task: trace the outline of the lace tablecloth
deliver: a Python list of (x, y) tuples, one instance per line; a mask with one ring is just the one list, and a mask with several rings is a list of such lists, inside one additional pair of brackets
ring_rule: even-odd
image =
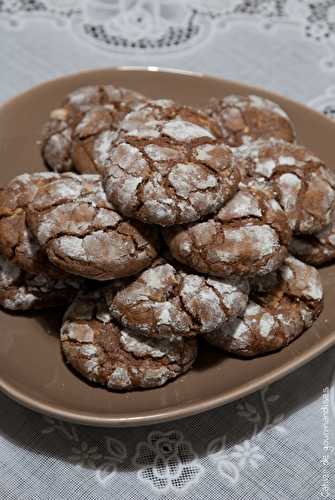
[[(46, 418), (22, 408), (0, 394), (0, 498), (29, 500), (88, 499), (185, 499), (310, 500), (320, 498), (335, 498), (335, 409), (334, 348), (283, 380), (245, 399), (202, 415), (167, 424), (126, 430), (85, 428)], [(153, 65), (199, 71), (262, 86), (306, 103), (335, 118), (335, 0), (309, 1), (303, 0), (16, 0), (0, 0), (0, 99), (4, 100), (44, 80), (83, 69), (119, 65)]]

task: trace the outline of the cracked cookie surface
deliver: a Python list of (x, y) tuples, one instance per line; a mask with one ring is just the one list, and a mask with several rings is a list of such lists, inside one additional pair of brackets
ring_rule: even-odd
[(173, 257), (178, 261), (202, 273), (207, 273), (214, 276), (225, 277), (233, 275), (242, 276), (249, 276), (262, 275), (270, 272), (278, 267), (287, 255), (287, 246), (291, 238), (291, 234), (286, 216), (276, 201), (268, 195), (250, 187), (240, 184), (239, 190), (235, 195), (217, 214), (205, 221), (183, 226), (177, 226), (165, 229), (163, 235)]
[(235, 147), (254, 141), (260, 138), (266, 139), (273, 138), (281, 139), (290, 142), (295, 142), (295, 133), (293, 125), (290, 119), (284, 110), (277, 104), (267, 99), (254, 95), (244, 96), (234, 95), (230, 95), (220, 99), (212, 98), (204, 109), (206, 114), (217, 121), (220, 126), (222, 135), (228, 145)]
[(16, 177), (0, 190), (0, 251), (5, 256), (13, 263), (28, 272), (38, 274), (45, 274), (51, 277), (58, 278), (66, 274), (55, 267), (49, 260), (45, 252), (31, 232), (27, 220), (27, 215), (28, 207), (40, 187), (44, 186), (53, 180), (57, 179), (57, 174), (45, 172), (40, 173), (24, 174)]
[(49, 118), (42, 131), (41, 152), (44, 160), (48, 167), (57, 172), (75, 170), (80, 173), (96, 173), (103, 162), (105, 145), (113, 142), (117, 136), (116, 131), (122, 118), (139, 104), (144, 101), (145, 97), (134, 91), (111, 85), (104, 86), (91, 86), (79, 88), (68, 95), (60, 107), (52, 111)]
[(88, 278), (99, 280), (108, 280), (134, 274), (149, 266), (157, 256), (158, 236), (155, 229), (134, 221), (127, 220), (118, 214), (107, 200), (101, 182), (101, 177), (97, 175), (78, 175), (71, 173), (58, 174), (57, 179), (40, 188), (29, 208), (29, 224), (40, 245), (45, 249), (50, 260), (63, 270)]
[[(148, 389), (161, 386), (170, 380), (175, 378), (189, 370), (194, 362), (197, 354), (197, 342), (195, 338), (185, 339), (178, 336), (172, 336), (168, 338), (148, 338), (119, 327), (110, 317), (105, 299), (105, 290), (101, 290), (83, 295), (79, 294), (66, 313), (61, 331), (61, 343), (63, 352), (68, 363), (85, 378), (113, 390), (119, 390)], [(114, 293), (113, 284), (109, 287), (109, 293)]]
[[(235, 192), (240, 179), (238, 170), (234, 167), (231, 149), (220, 140), (216, 140), (210, 125), (204, 126), (204, 117), (196, 111), (183, 108), (181, 112), (174, 117), (166, 119), (154, 119), (145, 121), (143, 125), (136, 128), (131, 128), (137, 121), (131, 121), (130, 130), (121, 134), (117, 145), (111, 149), (109, 157), (110, 165), (103, 170), (104, 184), (107, 196), (119, 211), (123, 214), (145, 222), (166, 226), (194, 221), (207, 214), (217, 211)], [(144, 105), (140, 110), (144, 113), (146, 109)], [(130, 120), (128, 114), (124, 121)], [(122, 130), (123, 121), (120, 126)]]
[(290, 256), (278, 270), (254, 281), (252, 285), (252, 289), (249, 302), (245, 311), (240, 317), (217, 331), (206, 334), (205, 339), (213, 345), (231, 353), (244, 357), (251, 357), (263, 354), (283, 348), (309, 328), (320, 314), (323, 306), (323, 292), (320, 275), (316, 269)]
[(22, 270), (5, 257), (0, 254), (0, 305), (7, 309), (18, 311), (55, 307), (69, 304), (77, 293), (82, 283), (80, 279), (73, 277), (73, 279), (53, 279), (45, 275), (28, 273)]
[(242, 178), (258, 178), (271, 184), (276, 195), (277, 200), (287, 215), (292, 229), (295, 233), (312, 233), (322, 230), (330, 223), (335, 201), (335, 174), (318, 158), (305, 147), (277, 140), (272, 139), (268, 141), (260, 140), (246, 146), (242, 146), (234, 151), (237, 166), (240, 170)]
[(143, 272), (132, 282), (120, 290), (113, 299), (111, 303), (107, 301), (110, 308), (111, 315), (126, 328), (153, 337), (172, 336), (170, 335), (190, 336), (211, 331), (221, 326), (244, 311), (248, 300), (249, 284), (247, 280), (239, 278), (217, 279), (194, 274), (178, 269), (163, 259), (159, 259), (151, 267)]
[(332, 262), (335, 258), (335, 211), (333, 211), (331, 223), (323, 230), (314, 234), (308, 235), (297, 235), (291, 240), (289, 248), (290, 252), (298, 258), (311, 265), (320, 266)]

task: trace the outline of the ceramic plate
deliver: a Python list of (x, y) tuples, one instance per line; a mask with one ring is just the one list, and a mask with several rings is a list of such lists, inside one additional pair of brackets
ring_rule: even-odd
[[(242, 360), (226, 357), (212, 348), (202, 345), (199, 357), (193, 369), (187, 374), (159, 389), (126, 393), (114, 393), (87, 383), (76, 375), (64, 364), (60, 350), (58, 335), (62, 311), (49, 311), (36, 314), (11, 314), (0, 310), (1, 339), (0, 346), (0, 389), (15, 400), (32, 409), (56, 417), (83, 424), (105, 426), (132, 426), (170, 420), (202, 412), (240, 398), (288, 374), (335, 344), (334, 326), (335, 322), (335, 264), (321, 270), (325, 292), (325, 305), (323, 313), (313, 327), (282, 351), (253, 360)], [(312, 149), (329, 165), (335, 164), (334, 138), (335, 134), (335, 122), (299, 104), (257, 88), (203, 75), (149, 68), (119, 68), (86, 72), (58, 79), (42, 84), (4, 104), (0, 109), (1, 184), (5, 183), (18, 174), (44, 170), (37, 143), (42, 126), (52, 108), (57, 107), (65, 94), (82, 85), (113, 83), (134, 89), (154, 98), (169, 97), (187, 104), (198, 105), (205, 103), (210, 97), (233, 93), (244, 94), (255, 93), (278, 102), (289, 114), (296, 126), (299, 141)]]

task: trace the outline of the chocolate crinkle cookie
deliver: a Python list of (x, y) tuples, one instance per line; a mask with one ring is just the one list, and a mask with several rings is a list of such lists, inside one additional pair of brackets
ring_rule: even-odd
[(80, 173), (96, 173), (104, 159), (104, 145), (112, 143), (117, 136), (116, 131), (122, 118), (139, 104), (145, 100), (144, 96), (134, 91), (111, 85), (104, 86), (90, 86), (80, 88), (69, 94), (60, 107), (52, 111), (42, 133), (41, 150), (44, 161), (49, 168), (57, 172), (75, 170)]
[(43, 274), (53, 278), (65, 277), (65, 273), (53, 265), (48, 259), (46, 254), (32, 233), (27, 222), (27, 213), (29, 204), (31, 203), (40, 187), (44, 186), (57, 178), (57, 174), (45, 172), (40, 173), (23, 174), (16, 177), (0, 190), (0, 251), (5, 256), (13, 263), (28, 272), (36, 274)]
[(159, 243), (157, 232), (155, 228), (145, 226), (138, 222), (125, 219), (115, 211), (112, 205), (107, 200), (101, 182), (100, 175), (78, 175), (71, 173), (58, 174), (57, 179), (40, 188), (33, 201), (29, 206), (29, 223), (32, 230), (39, 243), (46, 252), (49, 258), (55, 265), (68, 272), (88, 278), (99, 280), (107, 280), (135, 274), (151, 264), (157, 256), (157, 250)]
[(178, 336), (172, 336), (168, 338), (149, 338), (119, 327), (110, 317), (104, 291), (100, 290), (84, 295), (80, 293), (66, 313), (61, 331), (61, 343), (63, 352), (67, 362), (86, 379), (114, 390), (148, 389), (161, 386), (170, 380), (175, 378), (190, 369), (196, 358), (197, 352), (197, 341), (193, 338), (185, 339)]
[(260, 140), (236, 149), (234, 153), (237, 168), (239, 168), (242, 178), (258, 178), (271, 184), (276, 195), (277, 200), (287, 215), (292, 230), (296, 233), (311, 234), (321, 230), (330, 224), (335, 200), (335, 174), (318, 158), (305, 147), (278, 140), (272, 139), (268, 141)]
[[(208, 130), (214, 137), (221, 137), (221, 132), (220, 127), (216, 120), (209, 118), (207, 114), (190, 106), (181, 105), (170, 99), (157, 99), (139, 103), (134, 110), (129, 112), (120, 123), (119, 128), (120, 132), (126, 134), (138, 130), (137, 135), (142, 131), (145, 138), (151, 130), (151, 122), (166, 120), (180, 119), (204, 128)], [(149, 127), (148, 131), (145, 130), (148, 125)]]
[(21, 311), (54, 307), (70, 304), (82, 284), (81, 280), (74, 277), (70, 279), (53, 279), (45, 275), (28, 273), (22, 270), (5, 257), (0, 254), (0, 305), (7, 309), (15, 311)]
[(290, 142), (295, 142), (295, 133), (293, 125), (290, 119), (284, 110), (277, 104), (265, 98), (254, 95), (245, 96), (235, 95), (229, 95), (220, 99), (216, 98), (212, 98), (204, 109), (205, 113), (219, 124), (223, 138), (228, 145), (235, 147), (254, 141), (260, 138), (265, 139), (273, 138), (280, 139)]
[(153, 337), (172, 336), (170, 335), (190, 336), (211, 331), (221, 326), (244, 311), (248, 300), (249, 290), (248, 280), (236, 277), (224, 280), (202, 276), (179, 269), (162, 259), (158, 259), (151, 267), (143, 272), (127, 286), (119, 290), (109, 305), (112, 316), (126, 328)]
[(316, 266), (321, 266), (335, 260), (335, 211), (333, 211), (332, 218), (332, 222), (323, 230), (314, 234), (308, 235), (297, 235), (291, 240), (289, 248), (290, 252), (304, 262)]
[(241, 184), (239, 190), (231, 200), (214, 216), (204, 221), (188, 225), (164, 229), (164, 238), (174, 258), (200, 272), (220, 277), (235, 276), (249, 276), (263, 275), (272, 271), (279, 267), (287, 255), (287, 246), (291, 238), (291, 234), (286, 215), (276, 201), (271, 197), (257, 189)]
[(109, 158), (110, 164), (103, 172), (104, 185), (107, 196), (120, 213), (144, 222), (165, 226), (195, 221), (207, 214), (217, 211), (236, 191), (240, 179), (238, 169), (234, 167), (231, 149), (222, 142), (216, 139), (209, 126), (205, 127), (201, 114), (197, 124), (197, 112), (193, 110), (191, 120), (188, 113), (182, 114), (170, 119), (153, 119), (142, 126), (131, 130), (125, 134), (121, 134), (117, 145), (111, 149)]
[(277, 271), (254, 281), (249, 302), (245, 311), (240, 317), (217, 331), (205, 335), (206, 340), (213, 345), (233, 354), (244, 357), (253, 357), (283, 348), (295, 339), (305, 330), (310, 327), (322, 311), (323, 303), (323, 291), (320, 276), (316, 269), (299, 261), (290, 255)]

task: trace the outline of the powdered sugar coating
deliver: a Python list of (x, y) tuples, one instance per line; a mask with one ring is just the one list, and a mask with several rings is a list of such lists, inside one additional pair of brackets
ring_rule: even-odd
[(71, 279), (57, 280), (51, 278), (45, 275), (28, 273), (23, 271), (5, 257), (0, 254), (0, 303), (4, 308), (16, 311), (54, 307), (70, 303), (77, 291), (81, 285), (81, 281), (75, 278)]
[(237, 147), (244, 144), (248, 144), (260, 138), (266, 139), (273, 138), (282, 139), (290, 142), (294, 142), (295, 136), (293, 125), (285, 111), (277, 104), (260, 96), (252, 95), (247, 96), (229, 95), (221, 99), (212, 98), (204, 110), (208, 115), (219, 123), (223, 137), (230, 146)]
[(245, 357), (252, 357), (282, 348), (299, 336), (303, 331), (309, 328), (322, 311), (323, 293), (320, 276), (316, 269), (303, 263), (289, 255), (282, 266), (275, 272), (254, 281), (252, 285), (252, 293), (245, 312), (227, 326), (206, 335), (206, 339), (212, 344), (230, 353)]
[[(151, 388), (160, 386), (188, 370), (194, 362), (197, 352), (197, 345), (195, 339), (183, 339), (174, 335), (167, 339), (148, 338), (120, 328), (114, 322), (104, 322), (99, 319), (109, 311), (105, 299), (118, 289), (112, 283), (109, 287), (98, 291), (83, 294), (79, 294), (72, 305), (66, 313), (61, 331), (61, 342), (64, 355), (73, 368), (89, 380), (114, 390), (132, 390), (138, 388)], [(82, 314), (86, 308), (87, 312)]]
[(137, 107), (140, 103), (145, 101), (144, 96), (134, 91), (110, 85), (106, 86), (88, 86), (77, 89), (67, 96), (61, 107), (51, 111), (49, 120), (43, 128), (41, 152), (48, 167), (57, 172), (63, 172), (76, 169), (79, 173), (96, 173), (105, 167), (106, 153), (116, 138), (116, 132), (120, 122), (128, 112)]
[(39, 274), (40, 273), (47, 275), (54, 278), (59, 278), (65, 274), (54, 267), (50, 262), (36, 239), (31, 232), (27, 219), (27, 213), (28, 207), (36, 195), (40, 187), (45, 185), (57, 178), (57, 174), (45, 172), (39, 173), (23, 174), (16, 177), (1, 189), (0, 194), (0, 251), (4, 255), (12, 262), (28, 272)]
[(333, 211), (331, 223), (326, 228), (319, 232), (312, 235), (301, 235), (293, 238), (290, 244), (290, 252), (301, 260), (311, 265), (319, 266), (331, 262), (335, 259), (335, 211)]
[(215, 276), (245, 275), (249, 276), (269, 273), (279, 266), (287, 254), (286, 248), (291, 236), (286, 216), (277, 203), (259, 190), (245, 185), (240, 185), (240, 189), (236, 194), (214, 217), (202, 222), (189, 225), (185, 227), (175, 227), (164, 231), (164, 236), (174, 258), (198, 271), (208, 273)]
[[(216, 141), (209, 125), (203, 126), (204, 117), (192, 110), (191, 121), (187, 121), (189, 116), (180, 116), (170, 119), (145, 121), (143, 126), (128, 131), (120, 136), (119, 143), (112, 149), (109, 160), (110, 166), (103, 171), (104, 185), (108, 197), (120, 213), (148, 223), (158, 224), (164, 226), (194, 221), (207, 214), (217, 211), (232, 195), (236, 191), (239, 180), (238, 171), (233, 167), (231, 150), (220, 141)], [(145, 105), (140, 110), (147, 115)], [(198, 117), (199, 124), (194, 123)], [(131, 128), (128, 122), (126, 127)]]
[(335, 200), (335, 176), (332, 171), (325, 166), (322, 161), (304, 147), (278, 140), (272, 139), (267, 141), (259, 140), (247, 146), (242, 146), (234, 151), (236, 163), (243, 179), (253, 178), (260, 179), (271, 187), (276, 194), (276, 198), (287, 215), (292, 229), (295, 233), (308, 234), (320, 231), (330, 223)]
[(39, 190), (36, 197), (29, 207), (29, 219), (32, 230), (38, 241), (45, 249), (50, 260), (62, 269), (81, 276), (102, 280), (113, 279), (133, 274), (140, 271), (151, 263), (157, 255), (158, 240), (155, 230), (127, 220), (118, 214), (107, 200), (102, 186), (100, 175), (78, 175), (70, 173), (59, 174), (57, 178)]
[(152, 267), (141, 273), (135, 280), (118, 292), (111, 302), (109, 302), (111, 315), (125, 327), (136, 332), (152, 337), (168, 337), (172, 335), (185, 336), (193, 336), (197, 334), (207, 332), (219, 327), (243, 311), (248, 300), (249, 286), (247, 280), (238, 278), (232, 278), (224, 280), (208, 278), (187, 272), (177, 268), (160, 258)]

